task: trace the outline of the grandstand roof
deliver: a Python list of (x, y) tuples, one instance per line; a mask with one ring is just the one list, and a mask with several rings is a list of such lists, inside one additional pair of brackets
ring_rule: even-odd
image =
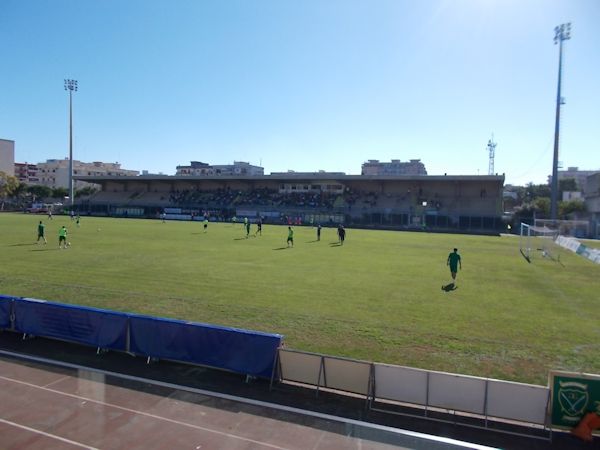
[(151, 175), (127, 176), (73, 176), (74, 179), (91, 183), (100, 183), (110, 181), (195, 181), (211, 180), (214, 181), (234, 180), (279, 181), (286, 181), (301, 180), (305, 181), (314, 180), (333, 180), (341, 182), (348, 181), (493, 181), (504, 182), (505, 175), (403, 175), (391, 176), (369, 175), (342, 175), (338, 173), (290, 173), (282, 173), (258, 176), (239, 176), (229, 175), (207, 176), (193, 176)]

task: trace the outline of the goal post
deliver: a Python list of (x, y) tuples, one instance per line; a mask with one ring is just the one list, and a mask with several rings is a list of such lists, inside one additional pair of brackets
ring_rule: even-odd
[(520, 228), (520, 235), (519, 242), (520, 252), (529, 263), (534, 259), (539, 256), (551, 259), (557, 261), (559, 257), (555, 241), (559, 234), (558, 230), (543, 226), (542, 227), (521, 223)]

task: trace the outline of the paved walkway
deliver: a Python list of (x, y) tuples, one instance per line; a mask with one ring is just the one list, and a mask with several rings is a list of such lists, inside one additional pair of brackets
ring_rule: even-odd
[[(236, 449), (366, 449), (379, 450), (410, 447), (398, 446), (398, 442), (425, 442), (426, 438), (410, 432), (406, 434), (390, 432), (381, 427), (354, 426), (353, 421), (333, 421), (310, 415), (297, 414), (289, 408), (270, 408), (263, 405), (240, 402), (220, 396), (215, 397), (185, 390), (181, 390), (81, 369), (48, 366), (35, 362), (2, 357), (0, 363), (0, 444), (3, 449)], [(371, 434), (376, 440), (353, 437), (362, 434)], [(442, 442), (430, 442), (424, 448), (434, 448)], [(391, 443), (377, 442), (378, 438), (384, 441), (397, 441)], [(452, 445), (445, 448), (466, 448)]]

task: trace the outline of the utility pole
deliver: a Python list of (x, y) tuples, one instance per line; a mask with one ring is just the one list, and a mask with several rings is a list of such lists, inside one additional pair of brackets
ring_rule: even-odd
[(555, 27), (555, 32), (554, 43), (559, 45), (559, 57), (558, 80), (555, 126), (554, 148), (552, 174), (551, 191), (551, 209), (550, 214), (552, 220), (557, 220), (558, 188), (558, 169), (559, 147), (560, 116), (561, 106), (564, 102), (561, 96), (562, 59), (563, 41), (570, 39), (571, 23), (568, 23)]
[(64, 82), (64, 86), (65, 90), (69, 91), (69, 197), (70, 201), (71, 211), (73, 211), (74, 205), (74, 197), (73, 174), (73, 150), (72, 127), (72, 93), (78, 89), (77, 80), (65, 79)]

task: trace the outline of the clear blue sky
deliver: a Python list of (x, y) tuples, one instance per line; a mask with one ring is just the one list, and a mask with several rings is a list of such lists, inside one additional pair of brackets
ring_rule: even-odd
[(124, 168), (174, 174), (176, 166), (194, 160), (226, 165), (236, 160), (264, 165), (265, 172), (329, 170), (357, 174), (367, 159), (421, 159), (430, 174), (488, 174), (487, 142), (493, 132), (497, 143), (495, 167), (512, 184), (543, 183), (551, 172), (559, 47), (553, 44), (554, 26), (572, 21), (572, 39), (565, 42), (563, 84), (564, 105), (560, 159), (565, 166), (600, 170), (600, 0), (205, 0), (0, 0), (0, 138), (15, 140), (16, 161), (38, 162), (68, 156), (68, 96), (63, 87), (63, 78), (78, 79), (80, 89), (74, 96), (74, 158), (84, 161), (120, 162)]

